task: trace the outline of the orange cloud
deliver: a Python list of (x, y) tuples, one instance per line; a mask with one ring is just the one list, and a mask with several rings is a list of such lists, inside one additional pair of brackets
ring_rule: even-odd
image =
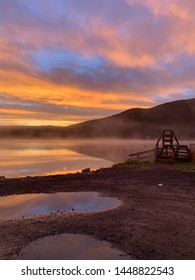
[[(195, 6), (192, 1), (172, 0), (129, 0), (123, 1), (113, 0), (114, 4), (112, 8), (107, 1), (94, 0), (92, 5), (83, 0), (81, 10), (76, 9), (72, 1), (58, 1), (62, 8), (43, 0), (33, 1), (36, 9), (32, 11), (33, 7), (28, 7), (30, 1), (26, 1), (22, 6), (17, 0), (11, 3), (4, 1), (0, 19), (3, 27), (0, 32), (0, 96), (7, 97), (0, 104), (1, 119), (0, 124), (46, 124), (65, 125), (80, 121), (104, 116), (108, 111), (113, 113), (134, 107), (149, 107), (156, 104), (156, 99), (163, 96), (167, 98), (181, 92), (186, 96), (185, 89), (193, 89), (195, 85), (193, 74), (195, 66), (193, 65), (195, 50), (195, 36), (193, 32), (195, 22), (193, 13)], [(66, 107), (77, 107), (77, 112), (67, 114)], [(94, 114), (89, 114), (87, 110), (94, 110)], [(46, 58), (42, 57), (43, 52), (47, 53)], [(94, 4), (98, 12), (94, 13)], [(26, 106), (21, 103), (32, 104)], [(68, 8), (65, 10), (65, 2)], [(106, 9), (105, 5), (111, 8)]]

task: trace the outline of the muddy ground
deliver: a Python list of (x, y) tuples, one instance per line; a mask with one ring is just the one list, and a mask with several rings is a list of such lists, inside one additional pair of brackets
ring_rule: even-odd
[[(45, 236), (63, 233), (72, 233), (87, 234), (100, 240), (104, 240), (110, 242), (115, 247), (125, 252), (130, 258), (139, 259), (190, 259), (195, 260), (195, 173), (180, 171), (168, 168), (157, 167), (149, 169), (138, 169), (112, 168), (102, 169), (85, 174), (77, 174), (37, 177), (31, 177), (16, 179), (0, 179), (0, 195), (3, 196), (13, 194), (36, 193), (47, 193), (77, 191), (97, 191), (103, 195), (115, 197), (123, 201), (123, 205), (108, 211), (84, 213), (78, 213), (74, 212), (61, 214), (57, 213), (44, 216), (7, 221), (0, 221), (0, 259), (17, 259), (17, 256), (21, 249), (32, 241)], [(163, 184), (161, 187), (157, 184)]]

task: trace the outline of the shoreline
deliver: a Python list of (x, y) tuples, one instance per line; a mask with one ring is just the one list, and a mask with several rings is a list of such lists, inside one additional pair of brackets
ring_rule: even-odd
[(16, 178), (10, 178), (0, 179), (0, 196), (15, 194), (36, 193), (48, 193), (78, 191), (95, 191), (103, 195), (110, 196), (120, 200), (124, 203), (116, 208), (104, 211), (83, 213), (79, 212), (66, 212), (62, 214), (57, 213), (29, 218), (14, 220), (0, 222), (0, 230), (1, 234), (0, 245), (0, 259), (17, 259), (17, 255), (23, 247), (39, 238), (56, 234), (65, 233), (71, 233), (86, 234), (100, 240), (108, 241), (114, 247), (137, 259), (195, 259), (195, 221), (194, 216), (195, 194), (195, 173), (176, 170), (169, 167), (156, 166), (149, 168), (137, 168), (133, 169), (123, 168), (104, 168), (87, 173)]

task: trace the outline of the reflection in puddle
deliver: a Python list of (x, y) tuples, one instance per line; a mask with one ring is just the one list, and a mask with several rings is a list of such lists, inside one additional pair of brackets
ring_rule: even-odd
[(116, 199), (108, 197), (103, 197), (99, 196), (97, 192), (70, 192), (68, 193), (40, 194), (34, 194), (16, 195), (4, 197), (0, 197), (0, 220), (6, 220), (19, 218), (26, 217), (31, 217), (34, 215), (47, 214), (52, 212), (61, 211), (99, 211), (109, 209), (115, 207), (119, 205), (119, 201)]
[(116, 259), (114, 260), (123, 259), (131, 259), (125, 255), (125, 253), (117, 249), (111, 247), (109, 243), (104, 241), (100, 241), (86, 235), (74, 234), (61, 234), (42, 238), (36, 241), (31, 243), (21, 251), (18, 259), (29, 260), (95, 260), (102, 259), (109, 260)]

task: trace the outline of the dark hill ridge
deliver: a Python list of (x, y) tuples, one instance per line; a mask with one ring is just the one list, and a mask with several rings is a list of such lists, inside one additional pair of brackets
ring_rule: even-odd
[(136, 108), (130, 109), (115, 115), (100, 119), (88, 121), (66, 127), (43, 126), (35, 127), (24, 126), (18, 127), (16, 126), (0, 127), (0, 137), (18, 137), (22, 138), (33, 137), (39, 138), (42, 137), (53, 138), (57, 137), (70, 138), (89, 138), (93, 137), (98, 138), (107, 138), (111, 137), (118, 138), (157, 139), (164, 129), (173, 129), (180, 140), (181, 139), (195, 139), (195, 98), (192, 99), (182, 100), (166, 103), (147, 109)]
[(89, 121), (67, 127), (65, 131), (66, 136), (83, 137), (114, 137), (137, 138), (157, 138), (160, 134), (163, 129), (173, 129), (179, 138), (186, 139), (195, 138), (195, 98), (192, 99), (175, 101), (159, 105), (148, 109), (134, 108), (112, 116), (101, 119)]

